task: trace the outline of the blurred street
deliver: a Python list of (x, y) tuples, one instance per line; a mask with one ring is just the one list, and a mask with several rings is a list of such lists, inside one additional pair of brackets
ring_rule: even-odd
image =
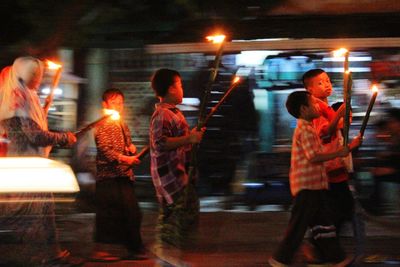
[[(93, 247), (93, 229), (95, 213), (77, 213), (61, 211), (67, 213), (57, 215), (57, 223), (63, 247), (71, 251), (73, 256), (87, 260), (82, 266), (197, 266), (201, 267), (224, 266), (241, 266), (245, 267), (260, 266), (268, 266), (267, 261), (283, 234), (289, 217), (289, 211), (282, 211), (280, 206), (268, 205), (258, 206), (255, 211), (248, 211), (247, 207), (239, 205), (233, 205), (230, 210), (223, 210), (222, 199), (214, 198), (202, 198), (201, 203), (202, 209), (198, 241), (196, 246), (185, 249), (180, 255), (175, 251), (167, 252), (161, 257), (156, 256), (150, 251), (154, 240), (157, 215), (157, 208), (155, 203), (147, 202), (141, 202), (143, 216), (142, 233), (146, 246), (149, 251), (149, 259), (138, 261), (126, 260), (110, 263), (91, 262), (90, 257)], [(398, 215), (391, 215), (376, 217), (364, 213), (363, 217), (366, 225), (365, 255), (353, 266), (400, 266), (400, 221)], [(347, 252), (354, 255), (354, 245), (350, 223), (348, 229), (344, 229), (341, 237), (341, 241)], [(293, 266), (307, 266), (300, 252)], [(125, 252), (117, 249), (116, 254)]]

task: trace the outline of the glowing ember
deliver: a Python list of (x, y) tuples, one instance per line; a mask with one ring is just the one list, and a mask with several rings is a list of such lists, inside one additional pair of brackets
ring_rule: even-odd
[(211, 35), (213, 36), (208, 36), (205, 38), (209, 41), (212, 41), (214, 43), (221, 43), (225, 40), (226, 36), (224, 35)]
[(371, 91), (375, 93), (376, 92), (377, 93), (378, 92), (378, 88), (377, 85), (373, 84), (375, 85), (372, 85), (371, 90), (373, 90)]
[(57, 64), (49, 60), (47, 60), (46, 63), (48, 68), (54, 70), (60, 69), (62, 66), (63, 65)]
[(238, 83), (240, 81), (240, 77), (239, 76), (235, 76), (235, 77), (232, 82), (233, 83)]
[(107, 115), (112, 115), (109, 117), (113, 120), (118, 120), (120, 119), (120, 115), (119, 112), (116, 111), (111, 109), (104, 109), (104, 114)]
[(333, 54), (334, 52), (334, 57), (342, 57), (346, 55), (344, 54), (348, 53), (348, 50), (345, 48), (341, 48), (339, 49), (334, 51)]

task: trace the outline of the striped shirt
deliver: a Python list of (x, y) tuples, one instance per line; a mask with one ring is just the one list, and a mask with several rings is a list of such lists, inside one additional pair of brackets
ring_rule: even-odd
[(296, 196), (303, 189), (315, 190), (328, 189), (328, 181), (325, 168), (323, 162), (311, 163), (309, 159), (313, 158), (317, 153), (324, 151), (322, 145), (316, 131), (314, 128), (312, 123), (299, 118), (293, 137), (291, 157), (290, 180), (290, 187), (293, 196)]
[(124, 176), (133, 179), (133, 171), (130, 165), (122, 165), (118, 160), (118, 158), (121, 154), (126, 155), (126, 147), (128, 147), (132, 144), (130, 131), (126, 124), (118, 121), (107, 120), (95, 129), (95, 139), (97, 151), (96, 160), (96, 165), (97, 171), (96, 180), (101, 180)]
[(150, 132), (151, 173), (152, 177), (158, 199), (161, 203), (165, 202), (171, 205), (174, 201), (172, 196), (181, 191), (185, 185), (184, 183), (188, 177), (187, 168), (190, 156), (191, 145), (182, 146), (172, 150), (165, 150), (164, 146), (167, 138), (184, 136), (189, 134), (189, 127), (181, 111), (173, 105), (165, 103), (158, 103), (151, 119)]

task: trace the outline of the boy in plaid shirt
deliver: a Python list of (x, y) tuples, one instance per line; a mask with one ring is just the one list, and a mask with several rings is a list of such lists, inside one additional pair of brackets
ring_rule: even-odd
[(292, 194), (294, 198), (290, 221), (284, 238), (275, 252), (269, 260), (270, 266), (286, 266), (291, 263), (295, 254), (301, 243), (308, 227), (312, 230), (312, 235), (324, 261), (338, 264), (335, 266), (345, 266), (348, 262), (336, 236), (335, 228), (330, 217), (327, 199), (328, 180), (323, 162), (339, 157), (343, 157), (348, 155), (349, 151), (360, 145), (360, 140), (357, 138), (347, 147), (340, 148), (339, 150), (327, 153), (323, 151), (323, 148), (317, 133), (312, 123), (313, 119), (318, 118), (320, 115), (316, 101), (307, 91), (298, 91), (290, 94), (287, 100), (286, 105), (289, 113), (293, 116), (298, 119), (297, 126), (294, 132), (292, 146), (290, 177), (290, 186)]
[(160, 103), (156, 104), (156, 109), (152, 116), (150, 126), (150, 138), (151, 172), (152, 177), (158, 199), (161, 206), (159, 215), (158, 226), (159, 241), (167, 243), (176, 247), (181, 248), (187, 239), (189, 232), (197, 224), (199, 209), (199, 201), (192, 182), (188, 182), (188, 167), (190, 159), (190, 152), (193, 144), (201, 142), (204, 130), (198, 131), (195, 129), (189, 130), (189, 127), (181, 111), (175, 106), (182, 102), (183, 96), (183, 91), (181, 77), (177, 71), (168, 69), (159, 69), (153, 76), (151, 84), (156, 96), (160, 99)]

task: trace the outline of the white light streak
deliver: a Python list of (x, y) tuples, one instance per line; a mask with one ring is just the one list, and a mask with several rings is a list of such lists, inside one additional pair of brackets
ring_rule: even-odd
[(72, 193), (79, 192), (79, 186), (75, 176), (70, 166), (60, 162), (44, 158), (36, 157), (4, 157), (0, 159), (0, 193), (25, 192), (45, 192)]

